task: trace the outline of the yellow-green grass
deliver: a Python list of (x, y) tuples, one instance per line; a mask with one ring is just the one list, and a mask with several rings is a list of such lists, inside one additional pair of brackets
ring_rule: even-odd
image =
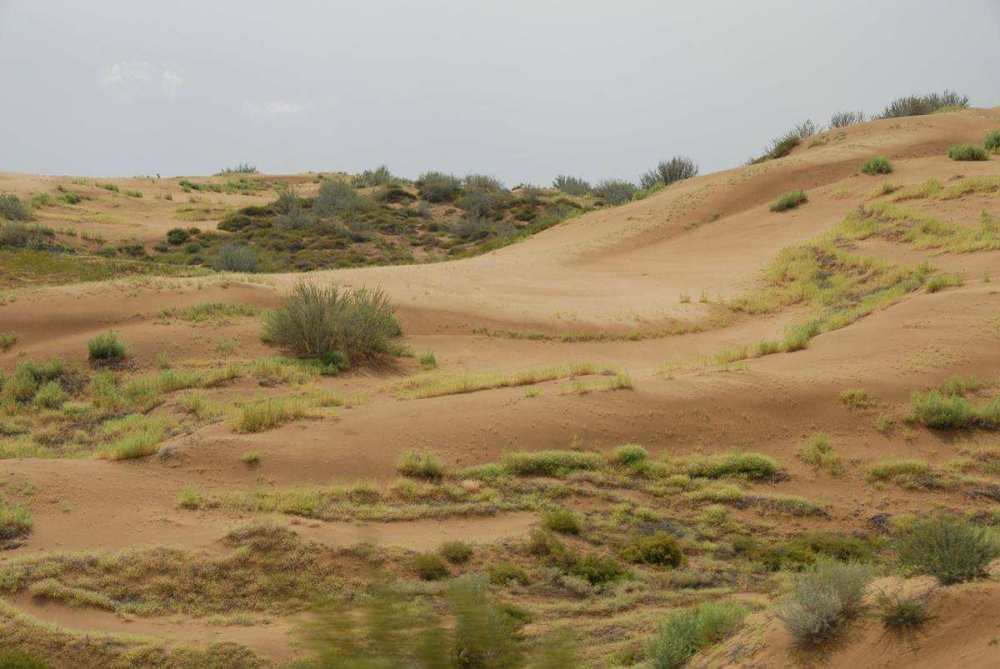
[(197, 323), (210, 322), (222, 322), (230, 319), (255, 316), (260, 313), (260, 309), (253, 305), (240, 303), (206, 302), (183, 308), (173, 308), (164, 310), (159, 314), (163, 318), (175, 318), (185, 321)]
[(168, 425), (166, 419), (138, 414), (132, 414), (122, 418), (108, 421), (100, 427), (100, 436), (108, 441), (96, 451), (97, 457), (112, 460), (132, 459), (150, 455), (158, 451), (158, 445), (167, 437)]
[(249, 402), (240, 407), (233, 423), (233, 429), (238, 432), (251, 433), (266, 431), (305, 417), (309, 414), (309, 406), (303, 398), (276, 397), (262, 400)]
[(919, 249), (932, 249), (941, 252), (965, 253), (1000, 250), (1000, 220), (983, 213), (978, 225), (964, 225), (948, 222), (887, 202), (876, 202), (851, 213), (836, 231), (843, 239), (862, 239), (877, 236), (910, 244)]
[(554, 380), (602, 374), (607, 375), (616, 374), (615, 370), (590, 363), (576, 363), (571, 365), (523, 371), (515, 373), (482, 373), (457, 376), (423, 375), (412, 378), (400, 384), (397, 388), (402, 396), (412, 399), (418, 399), (475, 392), (484, 390), (531, 385)]

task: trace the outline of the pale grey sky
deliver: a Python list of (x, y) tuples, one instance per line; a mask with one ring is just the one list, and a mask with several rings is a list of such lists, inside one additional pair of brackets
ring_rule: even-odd
[(810, 117), (822, 124), (838, 109), (878, 111), (895, 96), (951, 88), (969, 95), (974, 106), (1000, 105), (1000, 0), (487, 0), (356, 0), (344, 1), (163, 0), (0, 0), (0, 170), (79, 175), (206, 174), (245, 160), (269, 172), (358, 170), (383, 163), (408, 178), (428, 169), (494, 174), (512, 185), (524, 181), (548, 184), (556, 173), (632, 179), (663, 157), (687, 153), (707, 171), (738, 165), (795, 123)]

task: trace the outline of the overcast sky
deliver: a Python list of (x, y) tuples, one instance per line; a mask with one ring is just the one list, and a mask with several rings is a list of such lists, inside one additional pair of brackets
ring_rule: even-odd
[(268, 172), (355, 171), (383, 163), (408, 178), (428, 169), (493, 174), (509, 183), (548, 183), (557, 173), (632, 179), (659, 160), (678, 153), (692, 156), (705, 172), (739, 165), (788, 127), (808, 117), (825, 124), (832, 112), (843, 109), (878, 111), (894, 96), (952, 88), (969, 95), (974, 106), (1000, 105), (1000, 0), (352, 0), (348, 1), (160, 0), (0, 0), (0, 171), (113, 176), (207, 174), (244, 160)]

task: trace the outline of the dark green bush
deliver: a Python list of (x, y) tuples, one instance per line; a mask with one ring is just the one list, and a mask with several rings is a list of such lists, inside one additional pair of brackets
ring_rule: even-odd
[(981, 147), (969, 144), (959, 144), (951, 147), (948, 154), (951, 159), (957, 161), (984, 161), (989, 159), (987, 152)]
[(123, 360), (126, 355), (126, 348), (124, 343), (122, 343), (115, 332), (106, 332), (95, 337), (88, 342), (89, 359), (94, 362), (115, 362)]
[(962, 518), (942, 513), (916, 522), (897, 536), (896, 547), (897, 556), (901, 566), (916, 573), (933, 575), (945, 585), (982, 577), (989, 562), (998, 555), (998, 547), (984, 528), (979, 527)]
[(684, 563), (684, 557), (680, 547), (675, 537), (667, 532), (659, 531), (653, 534), (634, 538), (622, 549), (622, 556), (626, 561), (637, 564), (644, 564), (671, 567), (678, 567)]
[(884, 174), (892, 173), (892, 168), (890, 163), (886, 157), (878, 156), (867, 161), (862, 165), (861, 170), (863, 173), (871, 175)]
[(473, 548), (470, 544), (460, 541), (450, 541), (442, 544), (439, 550), (440, 554), (448, 561), (454, 564), (463, 564), (469, 561), (473, 554)]
[(371, 207), (370, 201), (360, 194), (348, 183), (341, 181), (334, 181), (326, 180), (321, 186), (313, 204), (313, 211), (321, 217), (336, 216), (347, 218), (359, 215)]
[(521, 567), (516, 564), (509, 561), (500, 561), (489, 566), (487, 572), (490, 582), (499, 586), (507, 586), (512, 583), (516, 583), (522, 586), (526, 586), (530, 584), (530, 578), (527, 572)]
[(190, 234), (186, 229), (180, 228), (174, 228), (169, 230), (166, 236), (168, 243), (175, 246), (180, 245), (186, 242), (190, 239)]
[(387, 166), (383, 165), (373, 170), (366, 170), (359, 174), (354, 176), (351, 183), (358, 188), (366, 188), (379, 186), (396, 185), (400, 180), (393, 176)]
[(545, 529), (559, 533), (577, 535), (581, 534), (583, 528), (579, 515), (570, 510), (562, 507), (557, 507), (544, 512), (542, 516), (542, 525)]
[(931, 93), (924, 95), (918, 95), (902, 97), (895, 100), (886, 107), (880, 118), (889, 118), (909, 116), (924, 115), (946, 110), (966, 108), (969, 106), (969, 100), (967, 96), (960, 95), (953, 91), (946, 90), (942, 93)]
[(304, 282), (299, 282), (280, 308), (266, 313), (264, 323), (264, 339), (283, 346), (300, 356), (318, 358), (339, 351), (350, 361), (373, 361), (388, 352), (392, 338), (398, 336), (401, 332), (388, 298), (380, 289), (370, 290), (364, 288), (340, 290), (335, 286), (322, 287)]
[(684, 156), (675, 156), (669, 160), (660, 162), (656, 168), (642, 175), (640, 179), (640, 184), (643, 189), (648, 189), (663, 185), (668, 185), (697, 175), (699, 170), (697, 165), (689, 158)]
[(414, 568), (420, 579), (427, 581), (440, 580), (451, 575), (443, 559), (437, 553), (425, 553), (419, 554), (414, 558)]

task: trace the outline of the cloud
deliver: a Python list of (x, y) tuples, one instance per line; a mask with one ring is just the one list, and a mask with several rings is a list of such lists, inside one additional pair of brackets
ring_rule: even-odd
[(275, 99), (264, 102), (258, 102), (244, 101), (243, 106), (243, 113), (251, 118), (268, 119), (295, 116), (309, 111), (311, 107), (310, 103), (305, 103), (294, 101)]
[(116, 95), (120, 100), (131, 101), (140, 95), (147, 96), (155, 94), (154, 83), (159, 80), (159, 93), (168, 99), (174, 99), (185, 80), (178, 68), (170, 66), (157, 66), (147, 61), (131, 60), (112, 64), (101, 71), (98, 76), (98, 82), (100, 86)]

